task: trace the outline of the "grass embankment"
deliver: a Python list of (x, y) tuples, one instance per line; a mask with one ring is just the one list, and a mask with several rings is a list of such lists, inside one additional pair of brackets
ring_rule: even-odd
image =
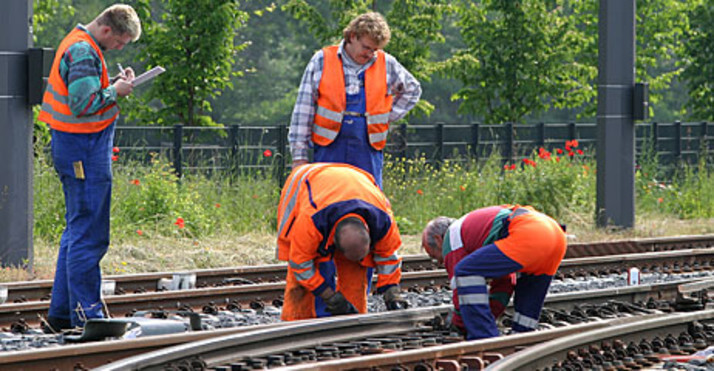
[[(427, 221), (438, 215), (458, 217), (475, 208), (502, 203), (530, 204), (568, 225), (568, 232), (579, 242), (658, 236), (714, 233), (714, 198), (713, 175), (705, 166), (685, 167), (664, 183), (656, 158), (645, 159), (636, 172), (637, 217), (635, 229), (620, 231), (598, 229), (594, 224), (596, 181), (594, 161), (573, 141), (551, 152), (542, 150), (516, 163), (503, 166), (495, 157), (478, 164), (472, 159), (447, 162), (437, 168), (423, 159), (388, 161), (385, 171), (385, 191), (390, 199), (405, 243), (401, 255), (420, 253), (420, 230)], [(166, 162), (155, 157), (150, 166), (123, 161), (120, 153), (115, 163), (112, 215), (112, 244), (101, 264), (104, 274), (168, 271), (275, 263), (275, 212), (279, 194), (278, 184), (271, 174), (246, 174), (230, 178), (223, 176), (189, 176), (178, 182)], [(35, 165), (35, 231), (34, 274), (29, 274), (23, 269), (5, 269), (0, 276), (1, 281), (52, 278), (59, 238), (64, 225), (64, 209), (61, 188), (54, 171), (45, 158), (39, 157)]]

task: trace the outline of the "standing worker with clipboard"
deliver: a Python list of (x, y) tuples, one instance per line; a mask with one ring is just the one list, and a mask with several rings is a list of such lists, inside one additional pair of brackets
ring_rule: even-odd
[(118, 98), (131, 94), (133, 89), (134, 70), (120, 68), (119, 75), (110, 80), (103, 52), (107, 50), (120, 50), (127, 44), (138, 39), (141, 33), (141, 23), (134, 9), (128, 5), (116, 4), (106, 9), (86, 26), (77, 25), (58, 46), (38, 119), (48, 124), (52, 130), (52, 158), (63, 187), (66, 209), (66, 227), (61, 238), (46, 331), (52, 332), (75, 327), (83, 327), (87, 319), (103, 317), (101, 297), (101, 274), (99, 262), (108, 250), (112, 176), (111, 161), (115, 124), (119, 113)]

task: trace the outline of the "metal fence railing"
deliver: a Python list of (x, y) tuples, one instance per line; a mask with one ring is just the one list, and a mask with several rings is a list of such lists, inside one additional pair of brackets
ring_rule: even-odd
[[(179, 176), (187, 172), (207, 172), (276, 171), (282, 180), (290, 161), (287, 139), (288, 130), (286, 125), (264, 126), (231, 125), (223, 127), (190, 127), (176, 125), (172, 127), (119, 126), (116, 133), (116, 145), (121, 149), (123, 156), (143, 160), (149, 159), (152, 152), (167, 157)], [(405, 158), (415, 158), (423, 156), (430, 162), (438, 162), (447, 159), (474, 157), (484, 158), (496, 153), (503, 161), (514, 161), (527, 156), (540, 147), (550, 150), (563, 147), (566, 141), (576, 139), (589, 156), (594, 156), (596, 148), (597, 126), (593, 123), (552, 123), (491, 125), (477, 124), (450, 124), (441, 123), (428, 125), (416, 124), (393, 126), (390, 132), (386, 151), (394, 156)], [(661, 163), (667, 165), (683, 162), (695, 163), (702, 154), (709, 156), (712, 152), (712, 144), (709, 135), (711, 122), (687, 123), (677, 121), (673, 123), (641, 123), (636, 125), (636, 153), (640, 156), (647, 145), (657, 154)]]

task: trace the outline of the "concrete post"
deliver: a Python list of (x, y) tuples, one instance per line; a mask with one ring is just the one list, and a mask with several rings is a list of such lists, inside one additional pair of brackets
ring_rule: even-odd
[(635, 169), (635, 127), (633, 115), (633, 95), (635, 79), (635, 0), (600, 0), (599, 19), (599, 60), (597, 124), (597, 222), (600, 227), (610, 226), (629, 228), (634, 227), (635, 213), (634, 173)]
[(32, 0), (3, 0), (0, 4), (0, 97), (0, 265), (5, 266), (21, 266), (31, 268), (33, 257), (33, 202), (32, 171), (33, 167), (32, 148), (32, 138), (33, 128), (31, 108), (27, 101), (28, 71), (27, 51), (32, 44), (31, 26), (32, 22)]

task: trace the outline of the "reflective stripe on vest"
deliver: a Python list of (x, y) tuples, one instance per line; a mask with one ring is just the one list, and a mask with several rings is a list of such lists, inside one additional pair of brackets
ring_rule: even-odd
[[(285, 194), (287, 196), (291, 194), (293, 187), (297, 187), (286, 205), (282, 215), (282, 219), (280, 222), (278, 230), (278, 236), (281, 235), (286, 223), (293, 211), (302, 184), (305, 179), (312, 171), (325, 166), (325, 164), (312, 164), (314, 165), (301, 166), (296, 169), (291, 181)], [(299, 177), (299, 181), (295, 181), (298, 179)]]
[[(323, 71), (318, 91), (317, 107), (313, 125), (312, 138), (313, 142), (322, 146), (326, 146), (333, 142), (339, 133), (346, 108), (346, 92), (342, 62), (337, 53), (339, 46), (331, 46), (323, 49)], [(388, 94), (386, 79), (386, 57), (383, 51), (378, 51), (376, 60), (365, 72), (365, 85), (366, 112), (365, 114), (370, 145), (377, 150), (382, 150), (386, 144), (389, 125), (388, 121), (392, 106), (393, 97)]]
[(86, 42), (97, 52), (102, 64), (102, 73), (100, 77), (101, 89), (106, 89), (110, 84), (106, 65), (102, 51), (89, 34), (81, 29), (75, 28), (63, 40), (57, 50), (51, 70), (47, 89), (44, 94), (42, 108), (37, 120), (48, 123), (53, 129), (65, 132), (76, 133), (92, 133), (102, 131), (114, 121), (120, 112), (115, 102), (90, 115), (78, 117), (71, 112), (69, 105), (69, 94), (68, 89), (60, 74), (60, 64), (63, 57), (69, 47), (78, 42)]

